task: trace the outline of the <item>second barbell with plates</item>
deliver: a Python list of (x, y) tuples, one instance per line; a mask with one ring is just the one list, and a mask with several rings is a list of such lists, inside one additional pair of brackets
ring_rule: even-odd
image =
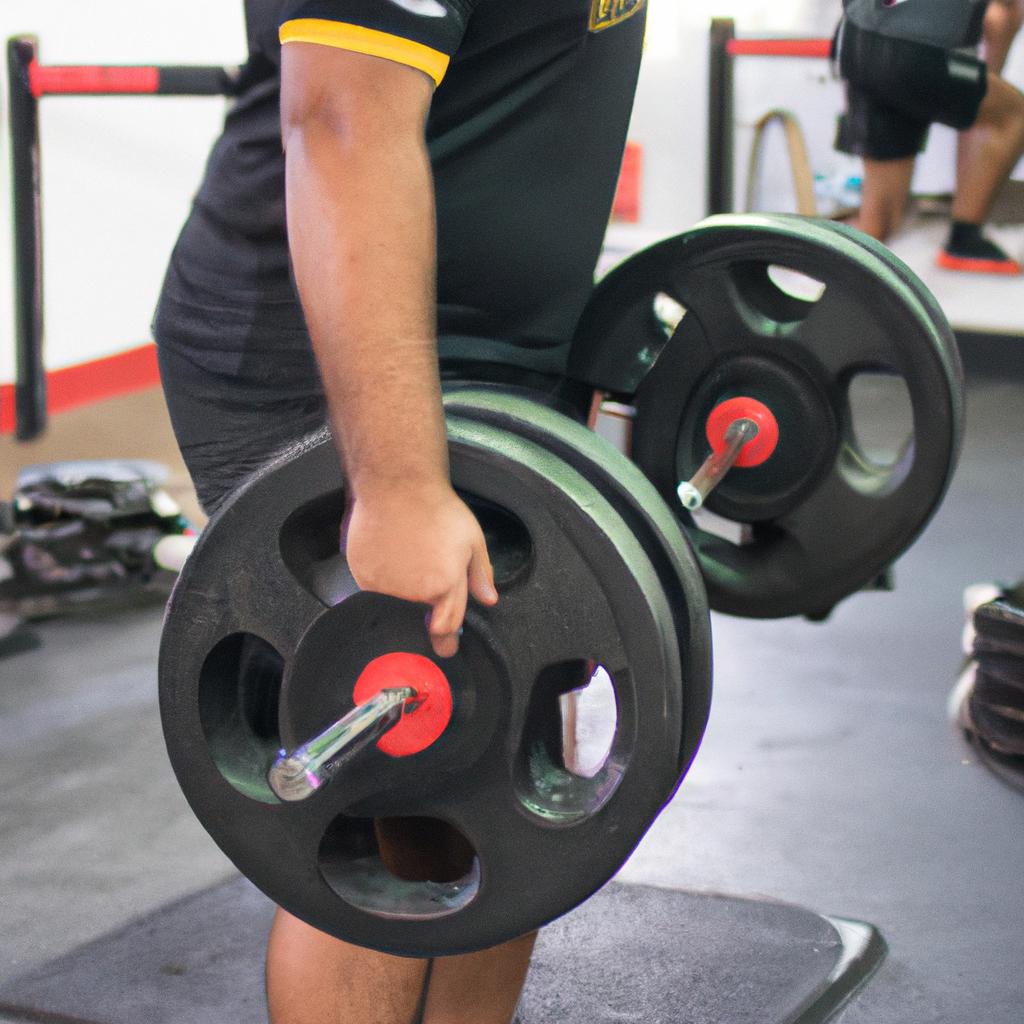
[[(711, 218), (685, 234), (663, 241), (627, 260), (601, 280), (580, 321), (568, 373), (595, 390), (596, 404), (630, 419), (630, 454), (673, 509), (695, 547), (713, 609), (751, 617), (822, 616), (844, 597), (872, 582), (913, 542), (937, 508), (952, 477), (962, 438), (963, 376), (951, 329), (933, 297), (915, 275), (882, 245), (844, 226), (787, 215), (738, 215)], [(769, 412), (778, 435), (770, 456), (755, 466), (730, 470), (706, 500), (719, 522), (711, 528), (680, 501), (680, 486), (696, 475), (711, 448), (723, 442), (714, 425), (725, 404), (742, 398)], [(892, 420), (894, 437), (874, 446), (865, 436), (860, 396), (884, 388), (892, 397), (889, 409), (871, 410), (877, 424)]]
[[(183, 791), (202, 823), (238, 868), (286, 910), (338, 938), (400, 955), (433, 956), (486, 948), (539, 927), (582, 902), (615, 874), (673, 794), (697, 750), (710, 711), (711, 649), (706, 584), (715, 608), (746, 615), (820, 614), (889, 564), (920, 531), (945, 491), (959, 446), (962, 400), (956, 349), (938, 307), (913, 275), (878, 247), (845, 230), (789, 217), (716, 218), (629, 260), (602, 282), (581, 322), (570, 371), (595, 390), (596, 406), (629, 407), (632, 462), (604, 438), (527, 394), (486, 387), (453, 387), (445, 394), (452, 482), (482, 523), (501, 599), (495, 608), (469, 606), (459, 654), (441, 661), (429, 648), (422, 607), (358, 589), (337, 539), (346, 486), (327, 433), (310, 438), (255, 475), (212, 519), (182, 572), (169, 605), (160, 654), (160, 704), (168, 750)], [(853, 424), (851, 386), (859, 375), (897, 378), (907, 397), (910, 438), (895, 459), (872, 458)], [(583, 770), (562, 727), (565, 696), (605, 679), (613, 728), (602, 756)], [(692, 510), (702, 503), (744, 530), (738, 544), (707, 531)]]

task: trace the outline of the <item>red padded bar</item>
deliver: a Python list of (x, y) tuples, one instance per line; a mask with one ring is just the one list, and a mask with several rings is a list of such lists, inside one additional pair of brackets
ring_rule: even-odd
[(159, 87), (159, 69), (155, 67), (81, 66), (44, 66), (34, 62), (29, 65), (29, 82), (32, 95), (37, 99), (45, 95), (64, 94), (152, 94), (157, 92)]
[[(49, 413), (64, 412), (92, 403), (133, 393), (157, 386), (160, 381), (155, 346), (151, 343), (84, 363), (47, 372), (48, 408)], [(15, 389), (13, 384), (0, 384), (0, 435), (11, 433), (15, 428)]]
[(727, 53), (732, 56), (748, 55), (755, 56), (776, 56), (826, 58), (831, 54), (831, 39), (732, 39), (726, 45)]

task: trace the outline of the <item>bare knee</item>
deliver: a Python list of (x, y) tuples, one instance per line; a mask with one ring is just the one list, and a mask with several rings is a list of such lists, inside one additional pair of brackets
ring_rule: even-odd
[(1002, 49), (1007, 49), (1024, 22), (1024, 4), (1019, 0), (996, 0), (987, 7), (984, 22), (984, 37), (987, 45), (994, 45)]
[(1002, 133), (1024, 136), (1024, 94), (1000, 77), (990, 72), (988, 76), (988, 87), (977, 116), (976, 125), (980, 127), (990, 127)]

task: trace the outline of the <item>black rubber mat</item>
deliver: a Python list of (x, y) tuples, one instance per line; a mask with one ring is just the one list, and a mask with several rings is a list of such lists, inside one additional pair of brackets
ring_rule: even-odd
[[(807, 1024), (827, 1019), (879, 962), (885, 947), (871, 926), (823, 917), (791, 905), (614, 884), (542, 933), (519, 1012), (518, 1024), (599, 1024), (629, 1020), (655, 1024)], [(272, 916), (272, 905), (245, 880), (239, 878), (171, 905), (0, 987), (0, 1011), (25, 1020), (85, 1024), (255, 1024), (266, 1021), (262, 976), (263, 941)]]

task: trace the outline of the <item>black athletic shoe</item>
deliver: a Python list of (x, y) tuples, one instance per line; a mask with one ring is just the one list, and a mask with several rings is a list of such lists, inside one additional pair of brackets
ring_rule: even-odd
[(1021, 275), (1022, 265), (1011, 258), (996, 244), (984, 237), (978, 225), (954, 221), (946, 244), (937, 257), (937, 265), (945, 269), (966, 272), (1011, 275)]

